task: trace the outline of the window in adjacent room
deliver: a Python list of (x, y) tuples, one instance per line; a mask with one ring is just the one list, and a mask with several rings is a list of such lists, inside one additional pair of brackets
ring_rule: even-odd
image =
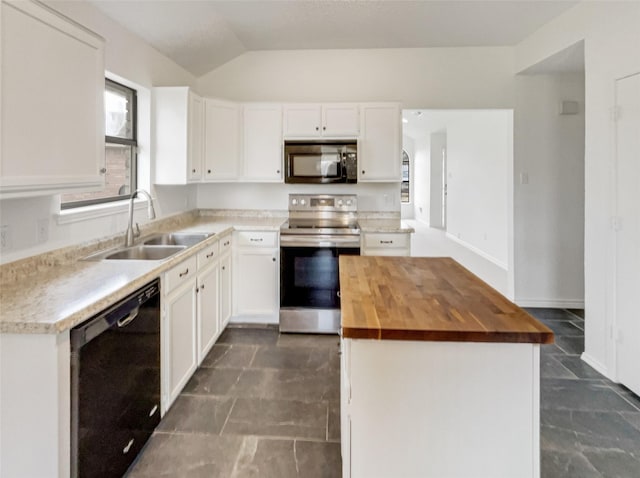
[(137, 144), (136, 111), (136, 91), (106, 78), (105, 87), (105, 188), (99, 191), (65, 194), (61, 195), (61, 208), (66, 209), (103, 203), (130, 198), (131, 192), (135, 190), (137, 182), (136, 177), (137, 170), (136, 151)]
[(403, 149), (402, 156), (402, 172), (401, 195), (401, 203), (410, 203), (410, 161), (408, 153)]

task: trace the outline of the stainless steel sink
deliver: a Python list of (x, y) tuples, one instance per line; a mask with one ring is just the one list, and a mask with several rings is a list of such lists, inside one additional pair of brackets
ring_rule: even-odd
[(143, 241), (143, 244), (148, 245), (168, 245), (191, 246), (196, 244), (210, 237), (213, 234), (207, 233), (167, 233), (165, 234), (160, 234)]
[(106, 260), (163, 260), (185, 249), (187, 245), (173, 245), (163, 246), (141, 245), (106, 251), (89, 256), (85, 260), (95, 261)]

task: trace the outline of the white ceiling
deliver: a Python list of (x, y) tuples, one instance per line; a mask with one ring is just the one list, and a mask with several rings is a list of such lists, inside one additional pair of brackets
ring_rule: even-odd
[(89, 0), (105, 13), (195, 75), (200, 76), (247, 51), (259, 50), (440, 47), (485, 46), (513, 46), (552, 19), (576, 4), (578, 0), (474, 0), (470, 1), (394, 0)]

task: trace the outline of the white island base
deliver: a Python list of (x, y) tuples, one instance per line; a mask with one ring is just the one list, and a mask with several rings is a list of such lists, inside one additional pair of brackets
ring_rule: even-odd
[(405, 477), (442, 478), (538, 478), (540, 474), (539, 415), (540, 378), (539, 371), (540, 345), (528, 343), (493, 343), (380, 340), (342, 338), (341, 401), (343, 478)]

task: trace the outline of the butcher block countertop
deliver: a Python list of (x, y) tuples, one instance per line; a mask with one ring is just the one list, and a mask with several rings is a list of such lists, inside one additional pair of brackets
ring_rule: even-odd
[(342, 337), (349, 338), (396, 340), (526, 343), (544, 344), (553, 343), (553, 334), (551, 330), (514, 304), (451, 258), (354, 256), (341, 256), (339, 260), (341, 301), (341, 313)]

